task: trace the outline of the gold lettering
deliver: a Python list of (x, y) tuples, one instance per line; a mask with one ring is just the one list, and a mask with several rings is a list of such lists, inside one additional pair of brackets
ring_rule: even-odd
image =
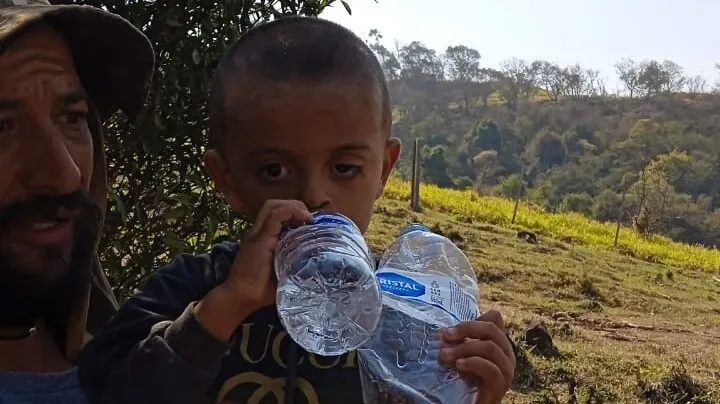
[(346, 361), (344, 365), (343, 364), (343, 368), (356, 368), (357, 366), (357, 352), (358, 351), (354, 350), (347, 354)]
[(324, 365), (318, 362), (318, 357), (312, 353), (308, 355), (308, 358), (310, 365), (318, 369), (329, 369), (334, 367), (337, 366), (342, 358), (342, 356), (335, 357), (333, 361), (329, 364), (328, 365)]
[(247, 362), (252, 364), (256, 364), (262, 361), (265, 357), (269, 345), (270, 337), (275, 326), (271, 324), (267, 324), (268, 330), (264, 347), (262, 350), (262, 355), (258, 359), (254, 359), (250, 357), (249, 350), (249, 342), (254, 323), (243, 323), (241, 329), (240, 354), (243, 360)]
[[(275, 378), (271, 378), (262, 374), (254, 372), (247, 372), (232, 377), (224, 382), (219, 392), (216, 400), (216, 404), (221, 404), (229, 393), (237, 387), (246, 383), (255, 384), (259, 386), (247, 400), (247, 404), (259, 404), (263, 399), (269, 395), (273, 396), (278, 404), (284, 403), (285, 397), (284, 385), (285, 381), (285, 377)], [(306, 397), (306, 401), (310, 404), (319, 404), (319, 398), (313, 386), (304, 378), (296, 378), (297, 387), (302, 393)]]
[[(273, 341), (272, 348), (272, 355), (273, 359), (277, 364), (283, 368), (288, 368), (286, 363), (281, 356), (280, 350), (283, 339), (288, 336), (287, 331), (280, 331), (276, 336)], [(299, 365), (303, 363), (304, 357), (300, 357), (297, 364)]]

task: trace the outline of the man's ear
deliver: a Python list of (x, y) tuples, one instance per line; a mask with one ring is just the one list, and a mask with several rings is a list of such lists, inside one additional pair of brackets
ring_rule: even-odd
[(376, 199), (380, 197), (384, 191), (386, 185), (390, 175), (397, 163), (400, 155), (401, 147), (401, 143), (400, 139), (393, 137), (388, 139), (385, 147), (383, 163), (381, 180), (378, 191), (376, 195)]
[(203, 159), (204, 165), (210, 177), (218, 190), (223, 196), (226, 201), (235, 212), (243, 212), (243, 205), (235, 190), (234, 182), (230, 170), (221, 154), (215, 149), (210, 149), (205, 154)]

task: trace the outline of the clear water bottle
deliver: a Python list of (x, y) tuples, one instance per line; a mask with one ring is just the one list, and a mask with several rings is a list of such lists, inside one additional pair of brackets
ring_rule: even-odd
[(465, 254), (448, 239), (420, 225), (409, 225), (399, 236), (382, 257), (376, 276), (382, 291), (384, 308), (376, 334), (359, 350), (360, 368), (364, 403), (390, 403), (399, 401), (413, 404), (428, 403), (473, 403), (476, 391), (452, 369), (448, 369), (439, 363), (438, 354), (443, 345), (439, 332), (441, 328), (476, 319), (479, 314), (478, 302), (479, 292), (475, 273)]
[(292, 339), (306, 351), (325, 356), (337, 356), (356, 349), (370, 338), (378, 324), (382, 308), (381, 291), (374, 275), (375, 263), (370, 250), (357, 226), (347, 217), (337, 214), (318, 213), (311, 224), (287, 230), (281, 237), (275, 255), (274, 266), (278, 281), (276, 304), (281, 322)]

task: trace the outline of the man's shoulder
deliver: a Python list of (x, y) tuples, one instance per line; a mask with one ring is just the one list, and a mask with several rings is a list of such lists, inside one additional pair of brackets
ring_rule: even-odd
[(0, 403), (52, 403), (61, 404), (72, 403), (77, 404), (88, 403), (80, 386), (76, 367), (64, 372), (40, 374), (32, 373), (14, 373), (0, 372)]

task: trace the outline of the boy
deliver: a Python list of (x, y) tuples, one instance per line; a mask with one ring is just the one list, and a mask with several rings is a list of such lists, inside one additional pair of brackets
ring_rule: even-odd
[[(88, 346), (82, 373), (91, 397), (102, 403), (201, 403), (209, 398), (218, 403), (245, 403), (350, 404), (362, 402), (355, 352), (339, 357), (321, 357), (301, 351), (282, 330), (274, 304), (276, 286), (271, 261), (281, 227), (311, 221), (311, 211), (341, 212), (354, 220), (363, 232), (367, 229), (375, 201), (381, 194), (401, 149), (398, 140), (390, 137), (391, 115), (387, 88), (381, 68), (371, 50), (351, 32), (335, 24), (316, 18), (286, 18), (256, 27), (230, 48), (217, 70), (210, 99), (212, 149), (205, 156), (205, 165), (214, 183), (234, 210), (244, 213), (253, 225), (241, 243), (222, 243), (200, 256), (182, 255), (156, 273), (141, 292), (127, 303), (113, 320)], [(511, 384), (515, 364), (512, 349), (504, 333), (501, 315), (491, 311), (476, 321), (460, 324), (442, 335), (448, 345), (440, 358), (480, 385), (479, 403), (498, 403)]]

